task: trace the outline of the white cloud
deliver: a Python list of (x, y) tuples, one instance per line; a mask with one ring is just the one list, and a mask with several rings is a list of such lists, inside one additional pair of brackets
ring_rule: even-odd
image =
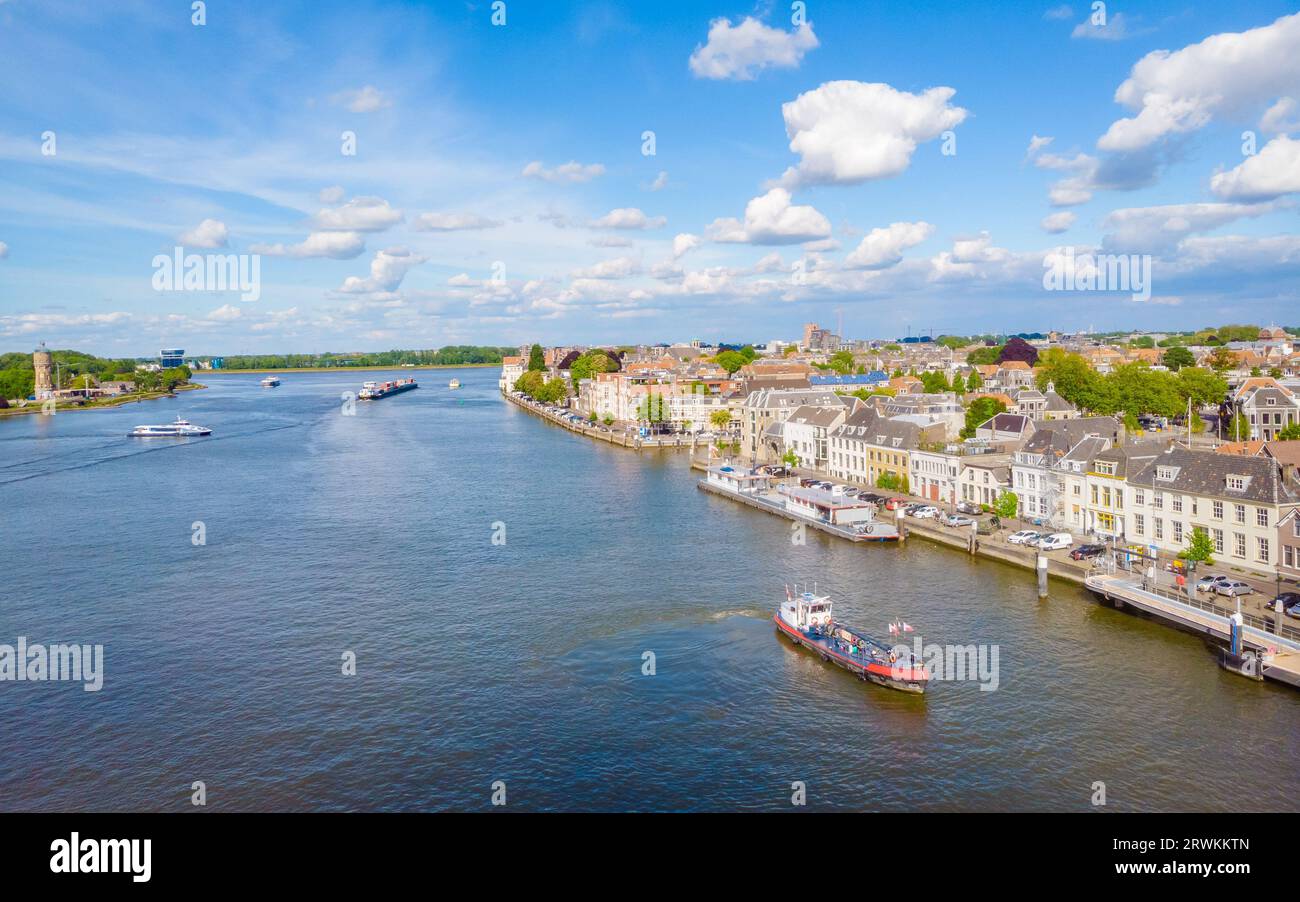
[(624, 256), (599, 262), (590, 267), (574, 270), (571, 275), (575, 279), (594, 279), (598, 280), (627, 278), (640, 272), (641, 268), (640, 263), (634, 258)]
[(1040, 223), (1041, 227), (1050, 234), (1058, 234), (1066, 231), (1073, 226), (1077, 218), (1075, 213), (1068, 211), (1053, 213), (1043, 218)]
[(806, 52), (819, 46), (810, 23), (805, 22), (791, 33), (767, 26), (753, 17), (746, 17), (734, 28), (727, 18), (717, 18), (710, 23), (706, 45), (698, 45), (689, 59), (690, 70), (698, 78), (748, 80), (767, 67), (796, 68)]
[(1269, 142), (1255, 155), (1248, 158), (1234, 169), (1214, 175), (1210, 183), (1211, 191), (1223, 200), (1248, 201), (1269, 200), (1290, 193), (1300, 192), (1300, 140), (1291, 139), (1285, 135), (1280, 135)]
[(1041, 137), (1035, 134), (1031, 136), (1031, 140), (1027, 149), (1027, 155), (1032, 157), (1041, 150), (1051, 144), (1054, 139), (1053, 137)]
[(1049, 201), (1054, 206), (1070, 206), (1085, 203), (1090, 200), (1096, 187), (1096, 179), (1100, 164), (1098, 158), (1078, 152), (1072, 157), (1048, 153), (1035, 153), (1031, 142), (1031, 156), (1035, 166), (1041, 169), (1074, 173), (1071, 177), (1063, 179), (1053, 184), (1049, 192)]
[(782, 182), (789, 186), (814, 183), (849, 184), (898, 175), (906, 169), (918, 144), (933, 139), (964, 121), (968, 111), (948, 104), (956, 90), (939, 86), (917, 94), (897, 90), (886, 84), (841, 80), (826, 83), (781, 106), (791, 151), (802, 156), (798, 165), (786, 171)]
[(584, 183), (604, 174), (605, 168), (602, 163), (581, 164), (573, 160), (551, 169), (546, 169), (540, 161), (532, 161), (525, 166), (520, 175), (525, 177), (538, 178), (545, 181), (559, 183)]
[(0, 259), (6, 259), (9, 255), (9, 249), (8, 245), (4, 242), (0, 240)]
[(210, 321), (219, 322), (229, 322), (240, 319), (242, 315), (242, 310), (234, 305), (226, 304), (212, 311), (207, 315), (206, 319)]
[(666, 224), (666, 218), (661, 216), (651, 218), (638, 208), (617, 208), (612, 210), (604, 216), (592, 222), (592, 226), (596, 228), (628, 230), (638, 230), (659, 228)]
[(1243, 218), (1254, 218), (1278, 209), (1275, 204), (1190, 203), (1182, 204), (1119, 209), (1110, 213), (1103, 222), (1104, 236), (1103, 245), (1107, 250), (1125, 253), (1168, 253), (1184, 238), (1195, 233), (1206, 232)]
[(1297, 118), (1297, 103), (1295, 99), (1289, 96), (1279, 98), (1263, 115), (1260, 122), (1261, 129), (1269, 133), (1284, 133), (1289, 134), (1300, 130), (1300, 118)]
[(674, 236), (672, 251), (674, 260), (680, 259), (685, 254), (699, 246), (700, 240), (698, 236), (690, 233), (681, 233)]
[(392, 106), (392, 99), (373, 86), (367, 85), (359, 89), (347, 90), (335, 94), (330, 98), (335, 104), (345, 106), (351, 113), (368, 113)]
[(488, 229), (501, 226), (503, 222), (469, 213), (427, 213), (417, 216), (412, 223), (412, 228), (418, 231), (454, 231)]
[(752, 199), (746, 205), (743, 223), (733, 218), (717, 218), (706, 228), (706, 234), (711, 240), (726, 243), (747, 243), (763, 245), (792, 244), (829, 237), (832, 231), (829, 221), (811, 205), (792, 205), (790, 192), (783, 188), (773, 188), (763, 195)]
[(1220, 33), (1176, 51), (1156, 50), (1139, 60), (1115, 93), (1115, 101), (1138, 112), (1135, 117), (1116, 120), (1098, 142), (1099, 149), (1110, 151), (1137, 151), (1168, 135), (1189, 132), (1202, 128), (1217, 115), (1247, 116), (1272, 99), (1295, 89), (1300, 80), (1300, 14), (1293, 14), (1261, 27), (1238, 33)]
[(181, 244), (188, 247), (209, 249), (226, 247), (228, 243), (228, 227), (222, 222), (211, 218), (202, 220), (195, 229), (182, 233), (178, 239)]
[(903, 260), (902, 252), (921, 243), (933, 235), (936, 227), (926, 222), (895, 222), (887, 227), (872, 229), (845, 259), (845, 266), (850, 268), (873, 269), (885, 269), (896, 265)]
[(393, 247), (378, 251), (372, 259), (369, 278), (347, 277), (340, 288), (340, 292), (356, 294), (395, 291), (400, 285), (408, 271), (415, 266), (424, 262), (426, 258), (415, 254), (405, 247)]
[(1128, 29), (1128, 22), (1124, 14), (1118, 12), (1106, 17), (1103, 23), (1094, 24), (1091, 17), (1075, 26), (1071, 34), (1072, 38), (1100, 40), (1121, 40), (1133, 35)]
[(346, 193), (343, 187), (339, 186), (333, 186), (322, 189), (319, 193), (319, 198), (322, 203), (333, 204), (337, 203), (342, 200)]
[(356, 197), (344, 205), (330, 209), (323, 209), (317, 213), (314, 219), (314, 227), (323, 230), (366, 232), (382, 231), (402, 221), (404, 213), (391, 207), (386, 200), (376, 197)]
[(661, 190), (668, 185), (668, 173), (665, 171), (660, 171), (654, 180), (649, 186), (649, 190), (656, 192)]
[(279, 256), (303, 258), (312, 258), (325, 257), (335, 259), (353, 259), (365, 250), (364, 237), (357, 232), (313, 232), (302, 242), (296, 245), (276, 244), (255, 244), (250, 247), (250, 252), (270, 256)]

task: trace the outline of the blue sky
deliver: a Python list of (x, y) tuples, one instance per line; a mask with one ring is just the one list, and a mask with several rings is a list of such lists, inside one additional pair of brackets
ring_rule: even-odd
[[(214, 354), (490, 344), (792, 338), (804, 321), (842, 322), (849, 336), (1127, 327), (1172, 328), (1235, 321), (1296, 323), (1299, 266), (1300, 20), (1293, 3), (1108, 3), (1103, 25), (1090, 4), (852, 3), (761, 4), (505, 2), (505, 25), (494, 25), (492, 3), (206, 3), (206, 25), (193, 25), (188, 3), (0, 0), (0, 349), (22, 351), (39, 341), (109, 354), (147, 354), (166, 344)], [(1151, 298), (1115, 291), (1045, 291), (1043, 265), (1061, 250), (1151, 255)], [(154, 259), (180, 246), (192, 255), (258, 255), (261, 288), (255, 301), (229, 290), (156, 291)], [(356, 154), (342, 153), (342, 132), (356, 134)], [(654, 131), (654, 155), (643, 153), (645, 131)]]

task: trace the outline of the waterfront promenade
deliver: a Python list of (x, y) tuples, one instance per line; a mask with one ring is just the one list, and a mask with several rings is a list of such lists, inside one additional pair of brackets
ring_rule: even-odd
[(593, 439), (604, 441), (617, 446), (638, 450), (659, 449), (671, 450), (682, 449), (693, 449), (708, 443), (693, 436), (676, 435), (645, 437), (594, 424), (579, 425), (553, 413), (544, 405), (526, 398), (521, 398), (510, 392), (502, 392), (503, 398), (519, 407), (553, 424)]

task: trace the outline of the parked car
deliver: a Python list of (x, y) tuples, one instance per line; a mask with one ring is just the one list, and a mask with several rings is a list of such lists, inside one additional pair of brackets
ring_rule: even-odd
[(1197, 592), (1203, 592), (1216, 590), (1220, 584), (1224, 584), (1230, 581), (1228, 577), (1221, 575), (1208, 575), (1198, 580), (1195, 587)]
[(1283, 608), (1283, 612), (1289, 617), (1300, 619), (1300, 593), (1294, 592), (1286, 592), (1277, 596), (1275, 600), (1282, 602)]
[(819, 480), (813, 478), (809, 478), (805, 477), (800, 479), (799, 483), (801, 487), (811, 487), (817, 484)]
[(967, 527), (977, 522), (975, 519), (963, 514), (951, 514), (943, 517), (943, 523), (948, 526), (955, 527)]
[(961, 513), (970, 514), (978, 514), (982, 513), (981, 507), (976, 503), (965, 501), (959, 501), (956, 506), (956, 510)]
[(1021, 530), (1008, 536), (1007, 541), (1012, 544), (1021, 545), (1026, 545), (1035, 543), (1045, 535), (1035, 530)]
[(885, 501), (885, 506), (888, 510), (895, 511), (906, 504), (906, 499), (896, 497), (892, 497)]
[(1094, 558), (1100, 556), (1105, 550), (1105, 546), (1100, 544), (1086, 544), (1074, 549), (1070, 552), (1070, 558), (1077, 561)]
[(1035, 543), (1040, 550), (1048, 551), (1068, 548), (1073, 545), (1073, 537), (1068, 533), (1053, 533), (1044, 535)]
[(1237, 580), (1226, 580), (1215, 587), (1216, 594), (1230, 597), (1234, 597), (1253, 594), (1255, 590), (1247, 583)]
[(942, 515), (938, 508), (928, 505), (921, 505), (909, 513), (909, 516), (916, 518), (936, 518)]

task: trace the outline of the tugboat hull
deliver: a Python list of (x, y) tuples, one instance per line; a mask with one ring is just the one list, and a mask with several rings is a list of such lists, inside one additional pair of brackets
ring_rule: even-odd
[(797, 645), (803, 646), (820, 655), (823, 659), (834, 663), (870, 682), (895, 690), (917, 694), (924, 694), (930, 675), (924, 670), (917, 670), (909, 667), (872, 661), (860, 655), (847, 654), (842, 650), (840, 642), (828, 636), (798, 630), (785, 623), (778, 612), (773, 619), (779, 631)]

